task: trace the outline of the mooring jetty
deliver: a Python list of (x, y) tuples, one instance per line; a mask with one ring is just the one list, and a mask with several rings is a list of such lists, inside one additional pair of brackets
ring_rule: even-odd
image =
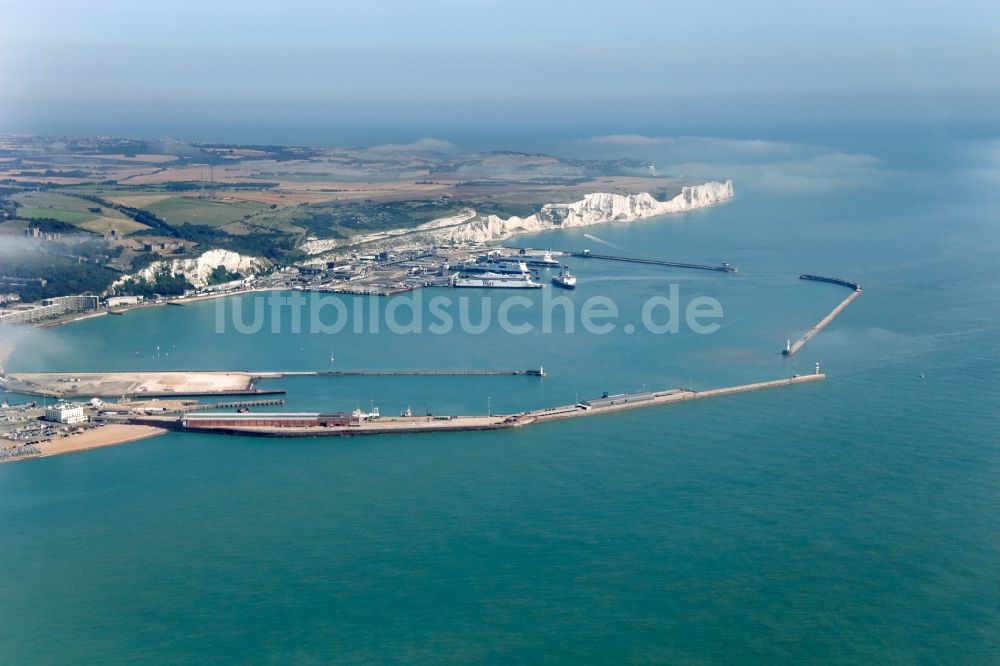
[(471, 369), (447, 370), (340, 370), (316, 371), (292, 371), (277, 373), (281, 376), (528, 376), (545, 377), (547, 373), (542, 366), (536, 369), (510, 370)]
[(839, 278), (806, 274), (802, 274), (799, 279), (814, 281), (825, 282), (847, 287), (852, 289), (852, 293), (840, 303), (827, 315), (801, 337), (793, 343), (788, 339), (782, 354), (788, 356), (792, 356), (798, 351), (817, 334), (825, 328), (849, 305), (861, 295), (863, 288), (856, 282)]
[(565, 255), (583, 258), (614, 261), (670, 267), (712, 271), (728, 273), (735, 273), (738, 269), (725, 262), (720, 265), (713, 265), (655, 259), (650, 259), (591, 253), (588, 249), (583, 251), (562, 251)]
[(284, 399), (280, 398), (276, 399), (251, 400), (209, 403), (197, 403), (183, 406), (179, 411), (186, 412), (200, 411), (214, 409), (240, 409), (251, 410), (249, 409), (265, 406), (278, 406), (286, 404)]

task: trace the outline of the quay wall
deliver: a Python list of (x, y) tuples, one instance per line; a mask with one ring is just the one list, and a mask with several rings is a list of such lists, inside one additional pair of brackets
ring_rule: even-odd
[(392, 418), (381, 421), (368, 421), (358, 426), (297, 428), (293, 427), (270, 428), (206, 427), (185, 426), (180, 419), (169, 417), (139, 417), (128, 419), (130, 423), (156, 426), (177, 431), (265, 437), (334, 437), (391, 434), (408, 434), (434, 432), (487, 431), (529, 426), (541, 422), (595, 415), (698, 399), (801, 384), (826, 379), (825, 373), (816, 373), (756, 383), (698, 391), (679, 389), (669, 389), (629, 402), (622, 402), (587, 408), (583, 403), (546, 408), (505, 416), (462, 416), (427, 418), (414, 418), (405, 422)]

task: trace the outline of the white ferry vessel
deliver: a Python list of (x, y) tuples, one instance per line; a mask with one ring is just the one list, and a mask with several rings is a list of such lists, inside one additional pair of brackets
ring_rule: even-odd
[(533, 280), (530, 273), (513, 274), (488, 272), (479, 272), (475, 273), (461, 273), (455, 276), (452, 285), (456, 287), (501, 288), (523, 289), (530, 288), (541, 288), (541, 284)]
[(527, 252), (522, 250), (517, 254), (501, 256), (499, 260), (506, 261), (517, 261), (525, 263), (529, 266), (547, 268), (560, 268), (560, 262), (553, 258), (551, 251), (535, 252)]
[(517, 275), (530, 274), (530, 270), (525, 262), (515, 258), (509, 259), (482, 259), (474, 263), (467, 263), (461, 267), (462, 273), (475, 274), (490, 273), (508, 275)]

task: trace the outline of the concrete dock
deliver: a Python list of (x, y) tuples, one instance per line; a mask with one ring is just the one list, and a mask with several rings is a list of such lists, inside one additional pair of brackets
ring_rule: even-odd
[(285, 399), (276, 399), (252, 400), (211, 403), (199, 403), (183, 406), (175, 411), (184, 412), (200, 411), (214, 409), (223, 409), (256, 408), (266, 406), (279, 406), (285, 404)]
[(364, 435), (495, 430), (520, 427), (557, 420), (613, 413), (621, 411), (766, 389), (784, 387), (826, 379), (825, 373), (817, 373), (755, 383), (698, 391), (679, 388), (603, 397), (575, 404), (553, 407), (506, 415), (470, 416), (414, 416), (384, 417), (364, 421), (359, 425), (343, 426), (287, 427), (185, 427), (181, 417), (140, 417), (129, 419), (130, 423), (155, 426), (180, 431), (266, 437), (335, 437)]
[(478, 370), (474, 369), (462, 370), (353, 370), (321, 371), (293, 371), (277, 373), (281, 376), (528, 376), (545, 377), (547, 373), (542, 367), (537, 369), (513, 370)]

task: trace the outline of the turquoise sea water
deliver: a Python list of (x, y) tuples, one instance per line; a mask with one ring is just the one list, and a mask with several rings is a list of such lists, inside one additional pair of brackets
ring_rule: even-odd
[[(216, 301), (99, 318), (40, 333), (21, 344), (8, 369), (311, 369), (342, 368), (525, 368), (545, 364), (549, 377), (313, 378), (274, 380), (266, 384), (288, 389), (288, 409), (350, 409), (377, 404), (385, 414), (407, 408), (445, 413), (507, 412), (619, 391), (686, 385), (703, 388), (789, 376), (822, 361), (827, 382), (496, 433), (279, 441), (174, 434), (126, 446), (0, 466), (0, 544), (6, 560), (0, 582), (0, 660), (5, 663), (134, 662), (479, 662), (608, 663), (995, 662), (1000, 652), (1000, 411), (997, 266), (1000, 204), (991, 143), (912, 137), (904, 141), (843, 141), (878, 158), (866, 185), (833, 177), (804, 189), (761, 179), (736, 184), (738, 197), (713, 209), (633, 224), (614, 224), (522, 239), (533, 246), (604, 251), (737, 265), (739, 274), (726, 275), (573, 260), (580, 282), (572, 300), (607, 294), (630, 323), (645, 300), (678, 284), (682, 302), (701, 294), (717, 298), (726, 311), (717, 334), (506, 334), (494, 327), (480, 335), (294, 335), (286, 322), (276, 334), (215, 333)], [(778, 354), (786, 338), (798, 336), (846, 295), (846, 289), (796, 280), (805, 271), (861, 281), (864, 295), (792, 360)], [(535, 309), (515, 318), (538, 323)]]

